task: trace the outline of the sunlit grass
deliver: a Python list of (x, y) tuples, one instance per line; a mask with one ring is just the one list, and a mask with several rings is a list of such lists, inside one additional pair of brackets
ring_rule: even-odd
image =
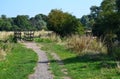
[(5, 60), (0, 62), (0, 79), (28, 79), (28, 75), (32, 73), (33, 72), (33, 68), (35, 67), (37, 60), (37, 56), (35, 52), (30, 49), (28, 49), (19, 44), (14, 44), (13, 49), (12, 48), (11, 52), (8, 53)]
[(115, 62), (113, 57), (110, 57), (105, 54), (85, 54), (81, 56), (79, 56), (74, 52), (70, 51), (63, 46), (52, 42), (48, 43), (44, 42), (42, 42), (38, 44), (42, 44), (43, 47), (41, 48), (44, 49), (46, 51), (50, 51), (55, 53), (58, 54), (63, 61), (65, 65), (65, 69), (66, 67), (68, 71), (68, 75), (70, 75), (72, 79), (118, 79), (120, 78), (120, 74), (118, 69), (117, 67), (116, 60)]

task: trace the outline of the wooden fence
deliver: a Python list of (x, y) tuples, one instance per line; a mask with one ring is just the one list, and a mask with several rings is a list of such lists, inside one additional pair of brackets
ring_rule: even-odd
[(34, 37), (34, 32), (32, 31), (25, 31), (24, 34), (24, 40), (29, 41), (33, 41)]
[(18, 40), (21, 40), (21, 31), (14, 31), (14, 38)]
[(23, 35), (22, 37), (22, 32), (20, 31), (14, 31), (14, 35), (15, 39), (19, 40), (32, 41), (33, 41), (34, 36), (34, 32), (32, 31), (25, 31), (24, 30)]

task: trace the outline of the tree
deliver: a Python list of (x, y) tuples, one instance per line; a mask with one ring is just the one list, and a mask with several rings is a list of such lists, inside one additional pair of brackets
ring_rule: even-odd
[(120, 0), (116, 0), (117, 11), (120, 12)]
[(0, 22), (0, 30), (3, 31), (3, 30), (6, 31), (10, 31), (12, 27), (10, 19), (11, 18), (7, 18), (6, 15), (1, 15)]
[(88, 15), (83, 15), (81, 19), (81, 23), (85, 26), (86, 29), (92, 29), (93, 25), (95, 24), (95, 20), (99, 17), (101, 17), (101, 8), (97, 6), (94, 6), (90, 7), (90, 9), (91, 13)]
[(14, 20), (14, 24), (20, 28), (20, 30), (29, 30), (33, 27), (32, 26), (29, 21), (29, 16), (27, 15), (18, 15)]
[(81, 19), (80, 18), (80, 22), (86, 27), (84, 28), (88, 28), (87, 29), (91, 28), (90, 21), (90, 19), (88, 15), (83, 15)]
[(33, 26), (38, 30), (47, 29), (46, 25), (47, 27), (47, 21), (46, 23), (47, 19), (47, 16), (42, 14), (40, 14), (36, 15), (36, 16), (31, 18), (30, 21), (32, 25)]
[(52, 10), (51, 11), (48, 16), (48, 29), (49, 29), (61, 35), (62, 36), (64, 36), (70, 34), (84, 32), (79, 30), (83, 30), (83, 28), (79, 20), (74, 16), (73, 16), (70, 14), (66, 12), (64, 12), (61, 10), (54, 9)]
[(116, 3), (116, 0), (104, 0), (101, 5), (100, 8), (101, 6), (101, 13), (100, 11), (101, 17), (97, 17), (97, 20), (96, 18), (95, 23), (92, 29), (93, 30), (93, 34), (99, 37), (103, 37), (101, 38), (105, 39), (106, 44), (108, 48), (108, 53), (111, 54), (114, 52), (112, 51), (114, 39), (116, 38), (120, 39), (120, 20), (119, 7), (118, 3), (120, 2)]
[(107, 12), (107, 14), (112, 12), (116, 12), (116, 0), (102, 0), (104, 1), (100, 4), (102, 5), (100, 6), (104, 14), (106, 14)]

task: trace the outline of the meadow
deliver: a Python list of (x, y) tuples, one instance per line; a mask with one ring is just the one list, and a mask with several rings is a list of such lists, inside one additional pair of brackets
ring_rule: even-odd
[[(73, 79), (119, 79), (120, 77), (120, 65), (114, 56), (111, 56), (107, 54), (107, 49), (105, 45), (104, 45), (102, 41), (98, 40), (90, 39), (88, 39), (92, 37), (82, 37), (74, 36), (70, 38), (66, 37), (69, 39), (64, 38), (64, 41), (59, 41), (51, 40), (51, 38), (39, 38), (34, 40), (38, 43), (39, 43), (39, 46), (42, 47), (43, 50), (46, 51), (46, 52), (50, 58), (51, 62), (50, 61), (51, 68), (50, 68), (53, 72), (55, 75), (56, 73), (55, 78), (57, 79), (61, 79), (61, 76), (63, 76), (66, 74), (62, 74), (60, 70), (63, 69), (56, 63), (54, 58), (50, 55), (52, 52), (56, 53), (62, 60), (64, 62), (64, 66), (68, 71), (68, 75)], [(56, 71), (57, 69), (57, 73)], [(89, 45), (90, 44), (92, 45)]]
[[(36, 53), (32, 50), (27, 48), (23, 45), (19, 43), (14, 43), (14, 41), (11, 41), (13, 36), (12, 37), (13, 33), (14, 32), (1, 32), (0, 35), (1, 36), (0, 39), (1, 40), (0, 43), (0, 79), (28, 79), (28, 75), (34, 72), (34, 70), (33, 70), (36, 65), (38, 58)], [(5, 41), (6, 40), (8, 41)]]
[[(34, 32), (36, 33), (35, 36), (38, 37), (41, 35), (40, 38), (35, 38), (34, 41), (40, 46), (42, 50), (46, 51), (48, 57), (50, 61), (50, 69), (54, 75), (54, 79), (62, 79), (63, 76), (66, 76), (66, 74), (63, 74), (61, 71), (63, 67), (60, 66), (52, 56), (51, 53), (53, 52), (57, 54), (62, 60), (64, 64), (64, 69), (65, 67), (68, 71), (67, 77), (68, 76), (69, 76), (73, 79), (119, 79), (120, 77), (120, 64), (118, 59), (117, 58), (119, 57), (119, 53), (118, 53), (120, 50), (118, 47), (114, 50), (115, 52), (113, 56), (108, 55), (107, 52), (107, 48), (103, 41), (99, 40), (96, 39), (98, 38), (94, 38), (91, 36), (82, 36), (74, 35), (67, 37), (62, 38), (58, 35), (54, 33), (53, 33), (50, 35), (44, 31), (40, 32)], [(11, 37), (11, 35), (15, 34), (12, 32), (3, 32), (1, 33), (0, 34), (4, 36), (0, 38), (1, 40), (8, 39), (8, 41), (7, 42), (1, 41), (0, 44), (0, 79), (28, 79), (28, 75), (34, 72), (33, 68), (36, 66), (37, 60), (38, 58), (36, 54), (33, 50), (27, 48), (19, 43), (15, 43), (9, 40), (13, 39)]]

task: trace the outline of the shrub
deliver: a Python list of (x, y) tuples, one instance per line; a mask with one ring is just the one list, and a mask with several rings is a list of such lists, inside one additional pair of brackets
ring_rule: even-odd
[(9, 43), (0, 42), (0, 61), (5, 59), (6, 54), (11, 51), (12, 47), (12, 45), (13, 44)]
[(107, 51), (107, 49), (105, 45), (104, 46), (104, 42), (102, 42), (99, 40), (98, 40), (95, 38), (91, 36), (85, 36), (73, 35), (67, 38), (67, 47), (72, 50), (77, 52), (77, 54), (81, 55), (79, 54), (93, 53), (106, 53)]
[(116, 47), (118, 46), (114, 47), (113, 48), (113, 56), (118, 60), (120, 60), (120, 47)]

